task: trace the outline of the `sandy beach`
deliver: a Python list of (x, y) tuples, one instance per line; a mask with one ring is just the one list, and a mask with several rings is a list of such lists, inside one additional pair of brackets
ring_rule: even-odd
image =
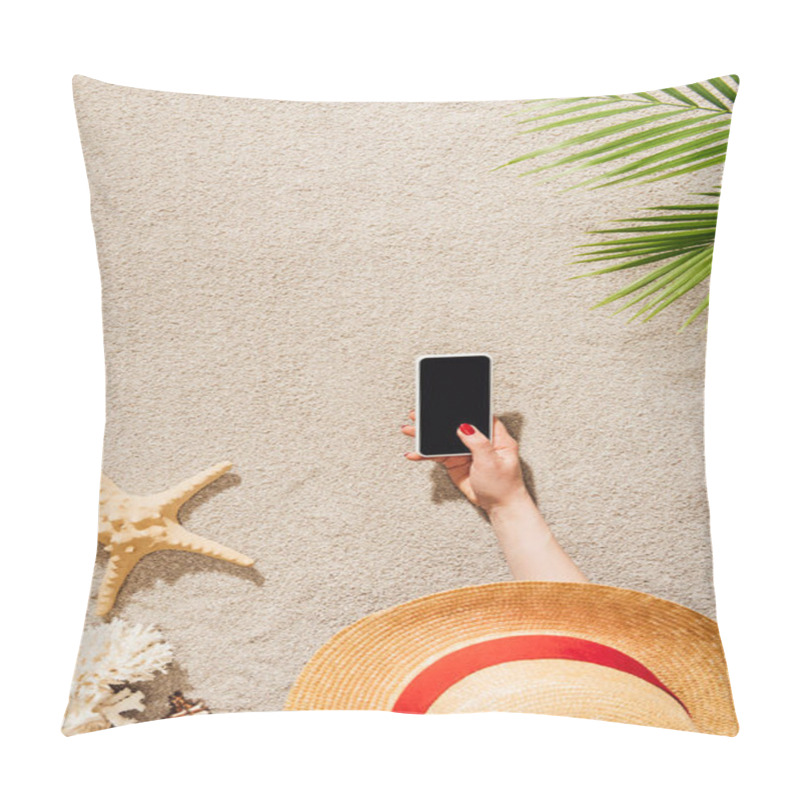
[[(156, 492), (218, 461), (231, 460), (235, 469), (190, 501), (181, 518), (187, 528), (255, 558), (250, 570), (187, 553), (162, 552), (144, 558), (122, 589), (113, 613), (132, 622), (155, 623), (175, 650), (175, 666), (147, 687), (156, 699), (178, 688), (218, 711), (281, 709), (293, 681), (312, 654), (335, 632), (369, 613), (437, 591), (510, 578), (488, 522), (434, 465), (409, 463), (401, 455), (413, 445), (399, 430), (414, 402), (414, 358), (421, 353), (486, 352), (494, 358), (494, 408), (519, 442), (529, 486), (560, 542), (592, 581), (651, 593), (715, 616), (703, 453), (704, 318), (678, 335), (675, 331), (700, 299), (693, 294), (644, 325), (590, 306), (633, 279), (629, 273), (575, 280), (575, 245), (589, 241), (586, 232), (649, 205), (687, 202), (687, 192), (709, 190), (720, 182), (715, 169), (661, 183), (560, 192), (565, 182), (539, 184), (516, 167), (492, 169), (534, 147), (510, 114), (523, 108), (520, 102), (428, 104), (320, 104), (171, 95), (119, 88), (83, 79), (76, 84), (82, 139), (89, 157), (103, 289), (108, 409), (103, 471), (130, 493)], [(93, 593), (105, 568), (105, 553), (98, 552)], [(535, 139), (539, 147), (563, 134), (548, 130)], [(165, 705), (148, 700), (148, 714), (161, 716)]]

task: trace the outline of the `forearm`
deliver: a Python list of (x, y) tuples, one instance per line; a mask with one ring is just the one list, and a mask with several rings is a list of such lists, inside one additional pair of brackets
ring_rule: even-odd
[(494, 507), (487, 512), (494, 531), (504, 553), (514, 580), (584, 582), (588, 580), (560, 546), (539, 510), (528, 493), (524, 492), (508, 502)]

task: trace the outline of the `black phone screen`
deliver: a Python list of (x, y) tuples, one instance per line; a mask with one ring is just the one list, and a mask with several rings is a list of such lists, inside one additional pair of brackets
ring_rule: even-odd
[(458, 425), (467, 422), (491, 439), (491, 359), (484, 355), (465, 355), (461, 356), (433, 356), (420, 358), (418, 372), (418, 396), (417, 423), (419, 427), (419, 450), (422, 455), (443, 455), (469, 453), (456, 433)]

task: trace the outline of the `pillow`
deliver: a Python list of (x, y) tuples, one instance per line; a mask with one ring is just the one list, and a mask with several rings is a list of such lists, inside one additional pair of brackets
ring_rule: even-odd
[[(733, 735), (737, 726), (715, 612), (703, 450), (703, 388), (708, 292), (723, 164), (738, 78), (730, 76), (652, 92), (530, 101), (428, 103), (312, 103), (177, 94), (121, 87), (77, 76), (73, 91), (89, 182), (103, 292), (108, 409), (102, 470), (97, 558), (88, 614), (63, 730), (70, 734), (190, 714), (291, 709), (380, 709), (411, 713), (530, 711)], [(452, 451), (418, 446), (424, 426), (450, 437)], [(430, 355), (439, 383), (417, 386), (418, 359)], [(484, 378), (443, 371), (445, 365), (487, 364)], [(462, 410), (479, 395), (492, 400), (485, 417)], [(428, 403), (445, 402), (446, 422), (438, 422)]]

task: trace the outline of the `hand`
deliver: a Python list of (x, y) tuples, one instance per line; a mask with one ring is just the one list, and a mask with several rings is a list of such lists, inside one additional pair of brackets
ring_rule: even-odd
[[(405, 458), (414, 461), (432, 460), (444, 466), (453, 482), (471, 502), (485, 510), (505, 556), (513, 577), (518, 580), (583, 582), (588, 580), (559, 544), (524, 485), (518, 453), (518, 445), (498, 418), (494, 416), (491, 442), (479, 431), (468, 425), (466, 430), (460, 427), (456, 433), (470, 451), (470, 455), (441, 457), (424, 457), (415, 453), (406, 453)], [(415, 436), (415, 425), (405, 424), (400, 427), (407, 436)], [(415, 411), (410, 411), (409, 417), (415, 421)]]
[[(474, 504), (490, 513), (501, 507), (509, 506), (523, 500), (532, 501), (523, 481), (518, 452), (518, 445), (498, 418), (494, 417), (491, 441), (478, 430), (469, 425), (470, 434), (459, 426), (457, 433), (460, 439), (470, 450), (470, 455), (439, 457), (425, 457), (415, 453), (405, 453), (406, 459), (413, 461), (434, 461), (444, 466), (455, 486)], [(411, 424), (401, 425), (402, 432), (411, 437), (415, 436), (415, 426)], [(417, 419), (413, 410), (408, 414), (412, 420)]]

